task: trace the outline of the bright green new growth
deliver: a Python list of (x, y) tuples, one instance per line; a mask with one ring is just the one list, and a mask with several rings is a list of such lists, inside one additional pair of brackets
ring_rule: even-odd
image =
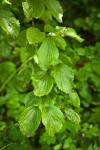
[[(34, 22), (34, 26), (31, 25), (19, 33), (19, 26), (20, 26), (19, 22), (10, 11), (0, 10), (0, 24), (3, 29), (8, 33), (14, 37), (18, 37), (17, 40), (17, 45), (22, 46), (21, 51), (21, 60), (23, 63), (21, 68), (17, 74), (18, 82), (23, 86), (21, 87), (26, 87), (28, 83), (32, 83), (33, 90), (26, 96), (25, 101), (26, 107), (20, 117), (19, 121), (20, 129), (22, 133), (29, 137), (34, 135), (42, 119), (42, 122), (46, 128), (47, 132), (50, 136), (54, 136), (54, 134), (58, 132), (62, 129), (66, 116), (71, 122), (79, 123), (80, 119), (77, 113), (73, 109), (68, 108), (62, 111), (60, 110), (60, 106), (56, 106), (57, 104), (57, 99), (53, 102), (54, 98), (50, 98), (50, 102), (46, 101), (46, 98), (49, 99), (48, 97), (54, 97), (51, 95), (57, 95), (57, 92), (61, 92), (68, 95), (72, 105), (76, 107), (80, 107), (80, 102), (79, 98), (77, 94), (73, 89), (74, 71), (72, 68), (72, 64), (71, 60), (67, 54), (65, 53), (66, 49), (66, 42), (64, 37), (70, 37), (82, 43), (83, 39), (79, 36), (78, 36), (75, 30), (71, 28), (61, 27), (52, 27), (49, 25), (45, 25), (44, 29), (41, 33), (40, 29), (36, 28)], [(33, 23), (33, 18), (37, 19), (42, 18), (44, 13), (48, 10), (49, 14), (55, 18), (60, 22), (62, 22), (63, 11), (60, 3), (56, 0), (25, 0), (22, 4), (24, 14), (26, 18), (25, 19), (27, 22), (32, 21)], [(27, 53), (23, 57), (23, 51)], [(44, 98), (45, 104), (41, 102)], [(65, 117), (63, 116), (65, 111)]]

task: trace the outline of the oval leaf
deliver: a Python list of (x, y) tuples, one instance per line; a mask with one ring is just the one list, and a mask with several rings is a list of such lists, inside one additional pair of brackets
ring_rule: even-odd
[(80, 118), (78, 114), (73, 110), (69, 108), (68, 107), (65, 111), (67, 119), (71, 121), (77, 123), (75, 124), (79, 124), (80, 120)]
[(74, 73), (72, 69), (73, 68), (71, 68), (64, 64), (61, 64), (57, 65), (54, 69), (53, 75), (56, 83), (59, 89), (64, 92), (66, 93), (70, 93), (72, 89), (73, 85)]
[(25, 47), (27, 43), (26, 32), (26, 30), (22, 30), (24, 31), (20, 32), (19, 36), (18, 34), (17, 43), (20, 47), (21, 46)]
[(23, 66), (18, 73), (17, 76), (18, 81), (20, 84), (21, 85), (24, 87), (29, 83), (31, 79), (32, 69), (31, 68), (27, 66)]
[(72, 37), (73, 38), (80, 42), (83, 42), (85, 40), (78, 35), (77, 34), (75, 30), (71, 28), (67, 28), (63, 31), (65, 31), (64, 34), (66, 36)]
[(46, 0), (44, 1), (46, 6), (54, 17), (60, 22), (62, 22), (63, 12), (62, 8), (60, 4), (57, 0)]
[(27, 29), (27, 37), (29, 44), (39, 43), (43, 41), (45, 38), (45, 33), (40, 31), (38, 28), (31, 28), (33, 27)]
[(52, 64), (56, 63), (57, 60), (59, 56), (58, 48), (57, 50), (54, 40), (51, 38), (47, 38), (42, 44), (39, 49), (37, 53), (38, 59), (38, 63), (41, 68), (41, 69), (46, 71), (50, 66), (50, 65), (54, 65)]
[(36, 106), (37, 106), (37, 105), (39, 101), (39, 97), (35, 96), (33, 92), (34, 91), (30, 92), (26, 95), (25, 99), (25, 103), (24, 101), (26, 107), (33, 106), (33, 105)]
[(72, 91), (69, 95), (71, 102), (75, 107), (80, 107), (80, 100), (78, 94), (74, 91)]
[(50, 136), (54, 136), (53, 135), (61, 130), (64, 122), (64, 118), (63, 114), (60, 109), (54, 106), (47, 106), (46, 108), (45, 106), (42, 112), (42, 121), (45, 126), (47, 131)]
[(42, 0), (25, 0), (27, 1), (22, 3), (22, 4), (24, 12), (25, 15), (28, 20), (30, 20), (34, 17), (35, 18), (39, 18), (43, 15), (44, 11), (45, 8), (43, 3)]
[(60, 36), (54, 36), (53, 38), (57, 46), (63, 50), (65, 50), (66, 45), (66, 41)]
[(39, 71), (38, 74), (35, 74), (37, 75), (32, 77), (32, 78), (34, 86), (34, 94), (37, 96), (43, 96), (48, 94), (51, 90), (53, 86), (53, 79), (49, 73), (43, 71)]
[(17, 37), (19, 33), (20, 29), (19, 21), (17, 20), (11, 12), (3, 10), (0, 10), (0, 24), (1, 26), (6, 32), (14, 37)]
[(26, 135), (28, 137), (33, 136), (40, 123), (41, 119), (41, 112), (38, 107), (34, 106), (29, 106), (31, 107), (26, 108), (24, 111), (21, 115), (19, 121), (20, 129), (24, 135)]

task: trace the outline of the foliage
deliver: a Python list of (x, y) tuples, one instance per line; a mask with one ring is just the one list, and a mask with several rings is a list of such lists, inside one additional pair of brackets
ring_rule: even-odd
[(44, 150), (49, 149), (58, 150), (62, 149), (69, 150), (93, 150), (100, 149), (100, 121), (99, 117), (100, 109), (100, 101), (99, 103), (100, 95), (100, 78), (99, 80), (100, 72), (99, 68), (100, 64), (99, 58), (100, 54), (99, 50), (100, 46), (99, 37), (100, 39), (100, 28), (98, 20), (100, 17), (98, 1), (91, 0), (91, 3), (87, 0), (72, 1), (68, 0), (59, 1), (55, 0), (23, 0), (19, 1), (15, 0), (0, 0), (0, 59), (0, 95), (1, 93), (0, 102), (0, 149), (15, 150), (28, 150), (39, 149)]

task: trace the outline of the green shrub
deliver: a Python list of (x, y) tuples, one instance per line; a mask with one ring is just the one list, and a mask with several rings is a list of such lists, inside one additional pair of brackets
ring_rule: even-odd
[(0, 149), (15, 150), (39, 149), (44, 150), (48, 149), (58, 150), (62, 149), (69, 150), (96, 150), (100, 148), (100, 118), (99, 120), (100, 104), (99, 100), (100, 98), (100, 79), (99, 81), (100, 71), (99, 67), (100, 63), (99, 58), (100, 54), (99, 49), (100, 49), (99, 34), (100, 29), (98, 20), (100, 17), (98, 3), (99, 1), (92, 0), (91, 3), (87, 0), (83, 1), (78, 0), (77, 2), (66, 0), (61, 1), (53, 0), (22, 0), (18, 2), (17, 0), (1, 0), (0, 5), (0, 63), (0, 91), (1, 95), (0, 100)]

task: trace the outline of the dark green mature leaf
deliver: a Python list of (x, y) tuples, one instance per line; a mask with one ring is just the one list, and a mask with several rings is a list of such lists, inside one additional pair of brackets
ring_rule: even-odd
[(41, 112), (37, 106), (31, 106), (27, 108), (26, 108), (22, 114), (21, 115), (19, 121), (20, 129), (24, 135), (26, 135), (28, 137), (33, 136), (40, 123), (41, 119)]
[(63, 12), (62, 8), (60, 4), (57, 0), (45, 0), (44, 3), (46, 6), (50, 11), (53, 16), (60, 22), (62, 22)]
[(0, 25), (6, 32), (14, 37), (17, 37), (19, 33), (20, 27), (19, 22), (14, 16), (11, 12), (3, 10), (0, 10)]
[(23, 8), (24, 12), (25, 15), (28, 20), (30, 20), (34, 17), (35, 18), (39, 18), (43, 15), (44, 11), (44, 7), (45, 8), (43, 3), (42, 0), (26, 0), (26, 1), (22, 3)]
[(29, 83), (31, 79), (32, 69), (31, 68), (27, 66), (23, 66), (18, 73), (17, 78), (20, 84), (24, 87), (27, 86), (25, 85)]
[(71, 68), (64, 64), (58, 64), (54, 69), (53, 75), (56, 83), (59, 89), (64, 92), (66, 93), (70, 93), (72, 89), (73, 85), (74, 73), (72, 69), (73, 68)]
[(64, 118), (63, 114), (60, 109), (54, 106), (46, 106), (48, 107), (44, 107), (42, 113), (42, 121), (45, 126), (47, 131), (50, 136), (54, 136), (53, 135), (61, 130), (64, 122)]
[(80, 120), (80, 118), (78, 114), (73, 110), (69, 108), (68, 107), (65, 111), (67, 119), (78, 124), (79, 124)]
[(51, 90), (53, 86), (53, 82), (54, 84), (53, 79), (51, 76), (48, 72), (40, 71), (39, 70), (38, 74), (37, 74), (34, 76), (32, 78), (34, 86), (34, 94), (37, 96), (43, 96), (48, 94)]
[(39, 43), (42, 42), (45, 38), (45, 33), (40, 31), (38, 28), (33, 28), (31, 27), (27, 29), (27, 37), (29, 44)]
[(71, 37), (75, 39), (80, 42), (83, 42), (85, 40), (83, 39), (78, 35), (77, 34), (75, 30), (71, 28), (66, 28), (64, 32), (64, 35), (67, 36)]
[(74, 91), (72, 91), (69, 95), (71, 102), (75, 107), (79, 107), (80, 105), (80, 100), (78, 94)]
[(39, 49), (37, 53), (38, 59), (38, 63), (42, 70), (46, 71), (50, 66), (50, 65), (54, 65), (52, 64), (56, 63), (57, 60), (59, 56), (58, 48), (57, 50), (54, 40), (51, 38), (47, 38), (42, 44)]

